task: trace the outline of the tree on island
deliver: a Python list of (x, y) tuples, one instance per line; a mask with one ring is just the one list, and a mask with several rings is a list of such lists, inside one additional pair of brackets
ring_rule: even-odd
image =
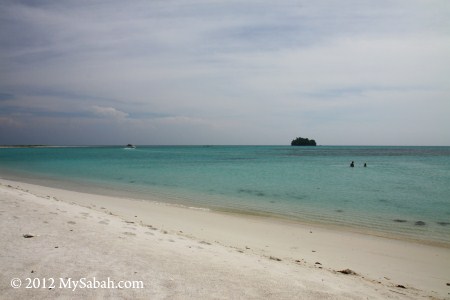
[(309, 140), (308, 138), (304, 138), (298, 137), (291, 142), (291, 146), (316, 146), (316, 143), (314, 139)]

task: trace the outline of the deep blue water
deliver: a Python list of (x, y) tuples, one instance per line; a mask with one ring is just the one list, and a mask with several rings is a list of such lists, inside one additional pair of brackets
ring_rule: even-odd
[[(450, 147), (347, 147), (339, 146), (301, 147), (279, 146), (153, 146), (134, 149), (118, 147), (28, 148), (0, 148), (0, 176), (4, 178), (36, 180), (40, 179), (51, 185), (122, 195), (145, 199), (152, 199), (192, 206), (247, 213), (265, 214), (302, 221), (346, 226), (418, 239), (450, 243)], [(349, 168), (350, 161), (355, 161), (355, 168)], [(415, 225), (422, 221), (426, 225)], [(365, 162), (369, 167), (363, 168)]]

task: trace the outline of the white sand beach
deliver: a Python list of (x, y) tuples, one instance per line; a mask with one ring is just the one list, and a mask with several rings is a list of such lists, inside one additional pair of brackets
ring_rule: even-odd
[[(390, 299), (450, 298), (450, 248), (381, 237), (329, 228), (253, 216), (243, 216), (182, 207), (155, 202), (96, 195), (59, 189), (0, 179), (0, 299), (69, 299), (73, 298), (164, 299)], [(83, 278), (87, 281), (137, 281), (142, 282), (143, 288), (75, 288), (64, 285), (69, 279), (77, 281)], [(350, 269), (356, 274), (344, 274), (337, 271)], [(19, 278), (22, 286), (13, 288), (18, 282)]]

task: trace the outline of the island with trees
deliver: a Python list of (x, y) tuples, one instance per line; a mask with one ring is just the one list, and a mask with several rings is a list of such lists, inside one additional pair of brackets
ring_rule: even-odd
[(311, 140), (307, 138), (297, 137), (296, 139), (292, 140), (291, 145), (292, 146), (316, 146), (316, 141), (313, 139), (311, 139)]

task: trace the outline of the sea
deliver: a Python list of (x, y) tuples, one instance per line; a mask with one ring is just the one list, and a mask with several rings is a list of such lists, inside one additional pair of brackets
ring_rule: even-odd
[[(120, 146), (101, 147), (56, 147), (0, 148), (0, 177), (73, 190), (169, 203), (194, 208), (282, 219), (309, 224), (340, 227), (372, 234), (439, 244), (450, 247), (450, 147), (321, 146), (313, 147), (269, 146), (138, 146), (135, 150)], [(349, 166), (354, 160), (354, 167)]]

